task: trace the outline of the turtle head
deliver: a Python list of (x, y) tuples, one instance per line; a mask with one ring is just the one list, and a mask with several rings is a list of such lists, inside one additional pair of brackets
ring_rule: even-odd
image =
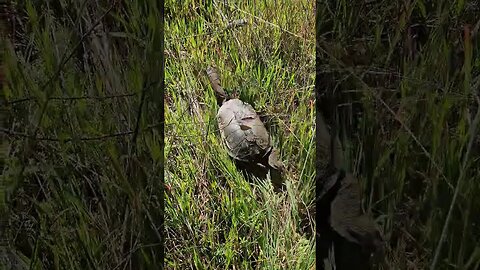
[(227, 95), (221, 85), (220, 82), (218, 74), (215, 68), (213, 67), (208, 67), (206, 71), (208, 77), (211, 85), (215, 93), (216, 98), (219, 105), (223, 104), (227, 99)]

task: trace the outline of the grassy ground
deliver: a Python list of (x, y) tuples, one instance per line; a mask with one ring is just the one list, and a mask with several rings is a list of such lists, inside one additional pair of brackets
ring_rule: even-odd
[[(314, 39), (314, 4), (307, 1), (206, 1), (170, 1), (165, 1), (165, 48), (163, 52), (161, 14), (151, 1), (125, 1), (114, 5), (109, 1), (17, 1), (9, 6), (13, 20), (3, 26), (11, 42), (1, 38), (4, 85), (2, 89), (0, 209), (0, 268), (14, 261), (19, 269), (158, 269), (162, 251), (159, 231), (162, 202), (162, 158), (166, 158), (165, 181), (169, 188), (165, 202), (166, 268), (177, 269), (312, 269), (315, 263), (314, 242), (300, 227), (315, 224), (299, 219), (314, 198)], [(358, 176), (365, 193), (364, 208), (373, 211), (388, 243), (384, 269), (478, 269), (480, 264), (480, 201), (476, 197), (480, 189), (480, 137), (474, 131), (478, 106), (475, 96), (480, 90), (479, 1), (416, 1), (317, 1), (318, 85), (319, 90), (342, 90), (339, 99), (340, 132), (349, 166)], [(218, 107), (204, 71), (209, 64), (217, 66), (223, 85), (253, 105), (264, 117), (286, 167), (287, 192), (277, 195), (268, 183), (249, 184), (236, 169), (219, 140), (215, 117)], [(163, 107), (161, 85), (163, 53), (166, 57), (165, 134), (159, 125)], [(244, 18), (246, 25), (229, 24)]]
[(336, 89), (339, 94), (339, 125), (351, 169), (358, 174), (365, 191), (365, 208), (373, 210), (388, 242), (386, 269), (478, 269), (480, 264), (480, 201), (477, 197), (480, 190), (480, 136), (474, 131), (480, 90), (480, 62), (479, 21), (480, 3), (476, 1), (421, 1), (359, 1), (354, 4), (347, 1), (317, 1), (317, 21), (319, 89), (325, 91)]
[[(171, 188), (171, 193), (166, 198), (166, 268), (171, 269), (309, 269), (315, 266), (314, 238), (300, 233), (299, 209), (314, 202), (314, 136), (315, 124), (313, 85), (314, 79), (314, 3), (307, 1), (259, 1), (251, 3), (240, 1), (209, 1), (203, 6), (194, 1), (165, 1), (165, 38), (166, 60), (165, 64), (166, 96), (166, 182)], [(280, 151), (280, 156), (287, 166), (287, 193), (275, 194), (270, 184), (261, 183), (249, 184), (235, 167), (223, 146), (217, 129), (216, 114), (218, 107), (205, 71), (209, 64), (217, 66), (223, 86), (231, 93), (235, 92), (265, 117), (275, 145)], [(231, 21), (245, 19), (246, 24), (240, 27), (227, 27)]]
[(113, 1), (17, 1), (7, 6), (10, 20), (3, 29), (10, 39), (8, 43), (3, 38), (5, 83), (2, 92), (2, 108), (6, 112), (2, 119), (2, 169), (0, 197), (1, 203), (1, 229), (0, 269), (130, 269), (135, 268), (158, 269), (162, 244), (157, 230), (160, 222), (162, 194), (162, 133), (159, 116), (163, 108), (161, 87), (162, 73), (162, 30), (160, 9), (149, 1), (125, 1), (122, 5)]

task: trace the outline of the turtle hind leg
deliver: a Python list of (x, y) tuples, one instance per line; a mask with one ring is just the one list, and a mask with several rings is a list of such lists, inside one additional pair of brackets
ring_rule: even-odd
[(248, 182), (253, 183), (255, 182), (255, 179), (251, 176), (255, 176), (257, 178), (262, 179), (266, 179), (267, 174), (268, 170), (267, 169), (252, 163), (236, 160), (234, 160), (237, 169), (243, 174), (245, 178)]
[(241, 171), (245, 178), (249, 183), (255, 183), (255, 178), (262, 180), (267, 180), (269, 177), (275, 192), (282, 192), (286, 190), (285, 182), (283, 176), (282, 171), (259, 163), (243, 162), (245, 161), (233, 160), (238, 170)]
[(276, 169), (271, 168), (269, 169), (270, 175), (270, 179), (272, 184), (274, 188), (274, 191), (278, 192), (282, 192), (286, 190), (286, 187), (284, 179), (281, 171)]

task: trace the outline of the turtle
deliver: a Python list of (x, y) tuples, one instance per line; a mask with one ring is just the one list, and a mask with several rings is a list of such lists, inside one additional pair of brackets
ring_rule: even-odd
[(363, 212), (361, 208), (361, 190), (357, 179), (350, 173), (345, 173), (343, 179), (339, 179), (339, 186), (336, 195), (331, 204), (330, 224), (335, 231), (344, 238), (349, 241), (357, 244), (362, 247), (362, 252), (369, 254), (380, 252), (382, 252), (382, 244), (383, 240), (379, 230), (376, 225), (372, 217), (368, 214)]
[(284, 164), (279, 158), (278, 151), (273, 145), (272, 140), (266, 127), (253, 107), (248, 103), (237, 98), (234, 98), (226, 94), (220, 83), (218, 73), (214, 67), (207, 67), (207, 74), (216, 97), (219, 108), (216, 116), (221, 137), (228, 154), (235, 162), (238, 167), (247, 171), (260, 178), (265, 178), (269, 172), (273, 184), (276, 189), (280, 188), (283, 182), (281, 175), (284, 169)]
[(339, 169), (333, 174), (328, 177), (323, 182), (327, 183), (327, 189), (321, 192), (318, 203), (320, 214), (318, 227), (320, 233), (319, 242), (320, 252), (319, 256), (322, 260), (328, 256), (328, 251), (333, 243), (335, 254), (335, 259), (336, 269), (371, 269), (371, 263), (380, 263), (384, 255), (384, 240), (376, 224), (371, 215), (362, 211), (361, 206), (361, 191), (356, 177), (343, 169)]
[(384, 253), (384, 240), (371, 215), (362, 211), (361, 202), (362, 204), (361, 191), (357, 178), (350, 172), (346, 170), (342, 147), (334, 126), (329, 127), (323, 115), (320, 112), (317, 116), (318, 123), (317, 128), (317, 146), (321, 161), (317, 160), (318, 174), (316, 180), (318, 186), (317, 201), (316, 205), (319, 209), (319, 213), (317, 226), (319, 233), (319, 257), (322, 261), (327, 257), (332, 244), (334, 248), (336, 269), (370, 269), (372, 262), (377, 263), (381, 261)]

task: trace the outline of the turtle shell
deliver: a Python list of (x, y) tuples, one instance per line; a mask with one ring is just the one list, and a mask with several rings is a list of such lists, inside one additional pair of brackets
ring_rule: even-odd
[(230, 99), (221, 106), (217, 114), (218, 126), (223, 140), (231, 157), (238, 160), (250, 162), (266, 156), (271, 150), (271, 141), (267, 130), (251, 105), (238, 99)]
[(341, 180), (341, 186), (336, 196), (331, 205), (331, 211), (330, 222), (333, 229), (340, 235), (349, 241), (361, 245), (367, 252), (374, 252), (381, 249), (381, 244), (383, 240), (377, 227), (373, 219), (370, 215), (363, 213), (361, 209), (361, 191), (356, 179), (352, 174), (347, 173), (344, 179)]

